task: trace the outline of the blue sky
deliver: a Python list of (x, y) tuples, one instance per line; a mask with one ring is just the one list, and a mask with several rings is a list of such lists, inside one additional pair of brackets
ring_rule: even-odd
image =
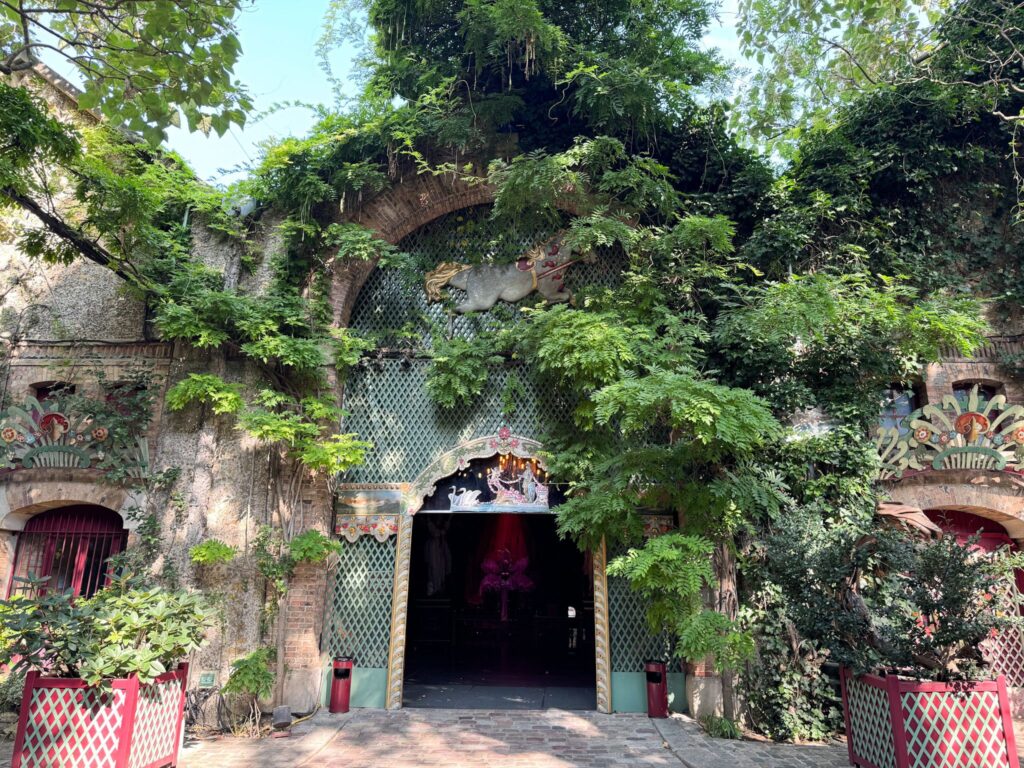
[[(258, 114), (281, 102), (330, 103), (334, 101), (331, 86), (318, 65), (315, 48), (322, 29), (322, 19), (328, 0), (256, 0), (255, 4), (242, 12), (238, 26), (243, 53), (236, 68), (236, 76), (248, 87)], [(304, 135), (315, 120), (310, 111), (302, 108), (289, 108), (249, 122), (242, 128), (234, 127), (222, 137), (172, 129), (167, 143), (190, 163), (200, 177), (212, 182), (226, 183), (239, 177), (245, 164), (258, 160), (260, 142), (273, 138)], [(739, 61), (735, 32), (736, 0), (724, 0), (719, 21), (704, 39), (708, 46), (718, 48), (727, 60)], [(352, 49), (346, 48), (334, 53), (331, 64), (335, 75), (349, 84), (346, 93), (354, 96)]]

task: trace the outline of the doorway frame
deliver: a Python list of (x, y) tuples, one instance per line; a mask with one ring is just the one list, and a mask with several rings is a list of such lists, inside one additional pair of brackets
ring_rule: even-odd
[[(389, 648), (386, 708), (390, 710), (401, 709), (403, 700), (413, 526), (415, 514), (420, 510), (425, 499), (434, 493), (439, 482), (467, 466), (471, 460), (508, 455), (535, 461), (546, 470), (542, 455), (542, 445), (536, 440), (516, 435), (503, 428), (498, 434), (474, 439), (460, 444), (431, 463), (407, 489), (404, 495), (402, 512), (398, 524), (392, 602), (391, 631)], [(594, 628), (596, 711), (607, 714), (611, 712), (611, 668), (606, 546), (603, 539), (601, 544), (592, 554), (594, 598)]]

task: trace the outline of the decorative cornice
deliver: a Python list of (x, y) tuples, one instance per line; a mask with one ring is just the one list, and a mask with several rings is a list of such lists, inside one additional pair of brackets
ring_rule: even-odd
[(173, 354), (173, 344), (158, 342), (134, 342), (130, 341), (96, 342), (83, 341), (67, 342), (38, 342), (28, 341), (16, 345), (11, 352), (12, 361), (15, 365), (38, 361), (45, 364), (70, 359), (94, 358), (102, 360), (144, 359), (158, 361), (170, 361)]
[(999, 395), (983, 403), (976, 385), (968, 397), (966, 407), (954, 396), (946, 395), (938, 405), (930, 404), (909, 414), (898, 427), (880, 428), (876, 431), (876, 445), (881, 461), (878, 479), (884, 481), (898, 480), (920, 472), (964, 469), (981, 471), (1024, 472), (1024, 406), (1007, 404), (1005, 396)]
[(0, 468), (8, 470), (67, 469), (95, 469), (108, 470), (114, 468), (125, 471), (127, 477), (139, 479), (147, 473), (149, 464), (148, 446), (144, 438), (138, 437), (133, 441), (117, 441), (108, 425), (95, 419), (92, 414), (78, 412), (65, 408), (61, 398), (57, 397), (41, 402), (30, 395), (22, 405), (12, 406), (0, 414)]
[(378, 515), (338, 514), (335, 519), (335, 533), (350, 542), (354, 542), (363, 535), (370, 535), (380, 542), (386, 541), (390, 536), (398, 535), (400, 515)]

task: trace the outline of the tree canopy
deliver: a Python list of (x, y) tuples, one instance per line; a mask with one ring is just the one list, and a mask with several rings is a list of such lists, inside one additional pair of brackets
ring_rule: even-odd
[(251, 105), (244, 89), (231, 75), (241, 51), (233, 22), (247, 0), (155, 0), (136, 2), (101, 0), (94, 2), (4, 2), (0, 2), (0, 76), (29, 71), (39, 60), (70, 65), (80, 78), (83, 92), (77, 97), (80, 109), (96, 109), (112, 121), (157, 142), (166, 137), (165, 129), (185, 117), (190, 129), (224, 133), (230, 124), (242, 124)]

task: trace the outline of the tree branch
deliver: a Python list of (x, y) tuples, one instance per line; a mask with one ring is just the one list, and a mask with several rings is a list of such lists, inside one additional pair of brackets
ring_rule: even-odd
[(0, 192), (0, 196), (7, 198), (40, 220), (51, 233), (73, 246), (85, 258), (108, 269), (129, 283), (144, 290), (150, 290), (148, 283), (133, 266), (123, 261), (52, 212), (46, 210), (33, 199), (16, 191), (12, 188), (2, 188)]

